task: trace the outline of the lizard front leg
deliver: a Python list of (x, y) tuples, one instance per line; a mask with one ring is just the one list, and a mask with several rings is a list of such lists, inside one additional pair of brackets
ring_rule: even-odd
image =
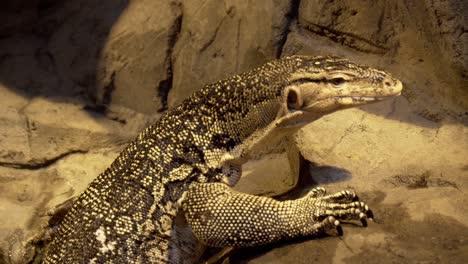
[(204, 244), (216, 247), (243, 247), (260, 245), (297, 237), (316, 235), (324, 233), (330, 229), (337, 229), (341, 234), (340, 220), (361, 220), (364, 224), (366, 219), (372, 217), (372, 213), (364, 202), (355, 201), (357, 196), (352, 192), (344, 191), (327, 196), (323, 188), (315, 188), (305, 196), (296, 200), (284, 201), (278, 201), (271, 198), (245, 194), (234, 191), (222, 183), (199, 183), (190, 187), (182, 204), (186, 219), (196, 237)]

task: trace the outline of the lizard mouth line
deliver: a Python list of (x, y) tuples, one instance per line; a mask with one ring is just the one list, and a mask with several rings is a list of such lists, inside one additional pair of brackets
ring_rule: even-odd
[[(399, 95), (402, 93), (397, 93), (399, 94), (395, 94), (380, 96), (337, 96), (331, 97), (329, 98), (344, 99), (350, 99), (360, 101), (379, 101), (388, 99)], [(328, 97), (327, 99), (323, 99), (325, 100), (329, 99)]]
[(380, 101), (392, 98), (401, 94), (401, 91), (400, 93), (387, 95), (381, 96), (350, 96), (352, 95), (346, 96), (333, 96), (329, 97), (313, 102), (310, 106), (316, 105), (317, 104), (321, 102), (332, 100), (334, 99), (339, 100), (345, 100), (360, 101), (365, 102), (376, 101)]
[(339, 100), (342, 99), (347, 100), (351, 99), (354, 103), (356, 101), (363, 102), (380, 101), (381, 101), (386, 99), (390, 97), (375, 97), (357, 96), (351, 96), (347, 97), (340, 97), (336, 98)]

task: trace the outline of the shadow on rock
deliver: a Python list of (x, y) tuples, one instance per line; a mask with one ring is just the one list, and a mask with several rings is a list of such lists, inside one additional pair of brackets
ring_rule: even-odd
[(102, 50), (115, 23), (128, 4), (127, 0), (112, 1), (108, 0), (100, 1), (81, 0), (77, 1), (9, 1), (1, 4), (2, 8), (0, 12), (0, 41), (0, 84), (26, 98), (43, 96), (55, 101), (65, 101), (78, 97), (87, 98), (96, 96), (96, 73)]
[(329, 183), (338, 182), (349, 180), (352, 176), (350, 172), (346, 169), (333, 166), (323, 165), (319, 165), (304, 159), (305, 158), (301, 157), (300, 164), (298, 181), (295, 187), (286, 193), (274, 197), (275, 199), (282, 200), (296, 199), (306, 194), (308, 191), (325, 183)]

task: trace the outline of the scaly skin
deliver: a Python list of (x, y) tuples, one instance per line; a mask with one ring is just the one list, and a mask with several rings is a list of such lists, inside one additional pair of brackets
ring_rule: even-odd
[(203, 244), (218, 246), (251, 246), (299, 236), (318, 234), (331, 227), (338, 227), (340, 219), (364, 219), (371, 214), (366, 204), (353, 201), (355, 195), (349, 191), (327, 196), (322, 189), (316, 189), (306, 196), (296, 200), (281, 202), (272, 199), (233, 192), (229, 187), (235, 185), (241, 174), (241, 165), (251, 158), (269, 151), (285, 136), (291, 134), (304, 125), (337, 110), (378, 101), (400, 95), (402, 84), (385, 72), (333, 57), (292, 56), (268, 63), (259, 68), (209, 85), (194, 94), (141, 133), (134, 141), (130, 143), (109, 168), (96, 178), (78, 198), (60, 225), (46, 252), (44, 263), (195, 263)]

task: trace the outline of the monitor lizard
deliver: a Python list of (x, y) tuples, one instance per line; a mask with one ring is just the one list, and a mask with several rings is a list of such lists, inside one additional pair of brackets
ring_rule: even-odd
[(290, 135), (303, 126), (325, 115), (341, 109), (377, 102), (400, 95), (403, 84), (386, 72), (352, 62), (346, 59), (332, 56), (300, 56), (296, 55), (269, 62), (260, 67), (206, 86), (188, 98), (138, 135), (103, 173), (99, 175), (79, 197), (75, 199), (46, 249), (44, 263), (192, 263), (197, 261), (204, 245), (219, 247), (239, 247), (254, 246), (291, 238), (319, 234), (332, 229), (341, 230), (340, 219), (364, 220), (372, 217), (371, 211), (365, 203), (358, 201), (354, 191), (344, 191), (327, 195), (323, 188), (315, 188), (302, 198), (286, 201), (240, 193), (231, 189), (241, 177), (241, 166), (249, 159), (270, 151), (286, 136)]

